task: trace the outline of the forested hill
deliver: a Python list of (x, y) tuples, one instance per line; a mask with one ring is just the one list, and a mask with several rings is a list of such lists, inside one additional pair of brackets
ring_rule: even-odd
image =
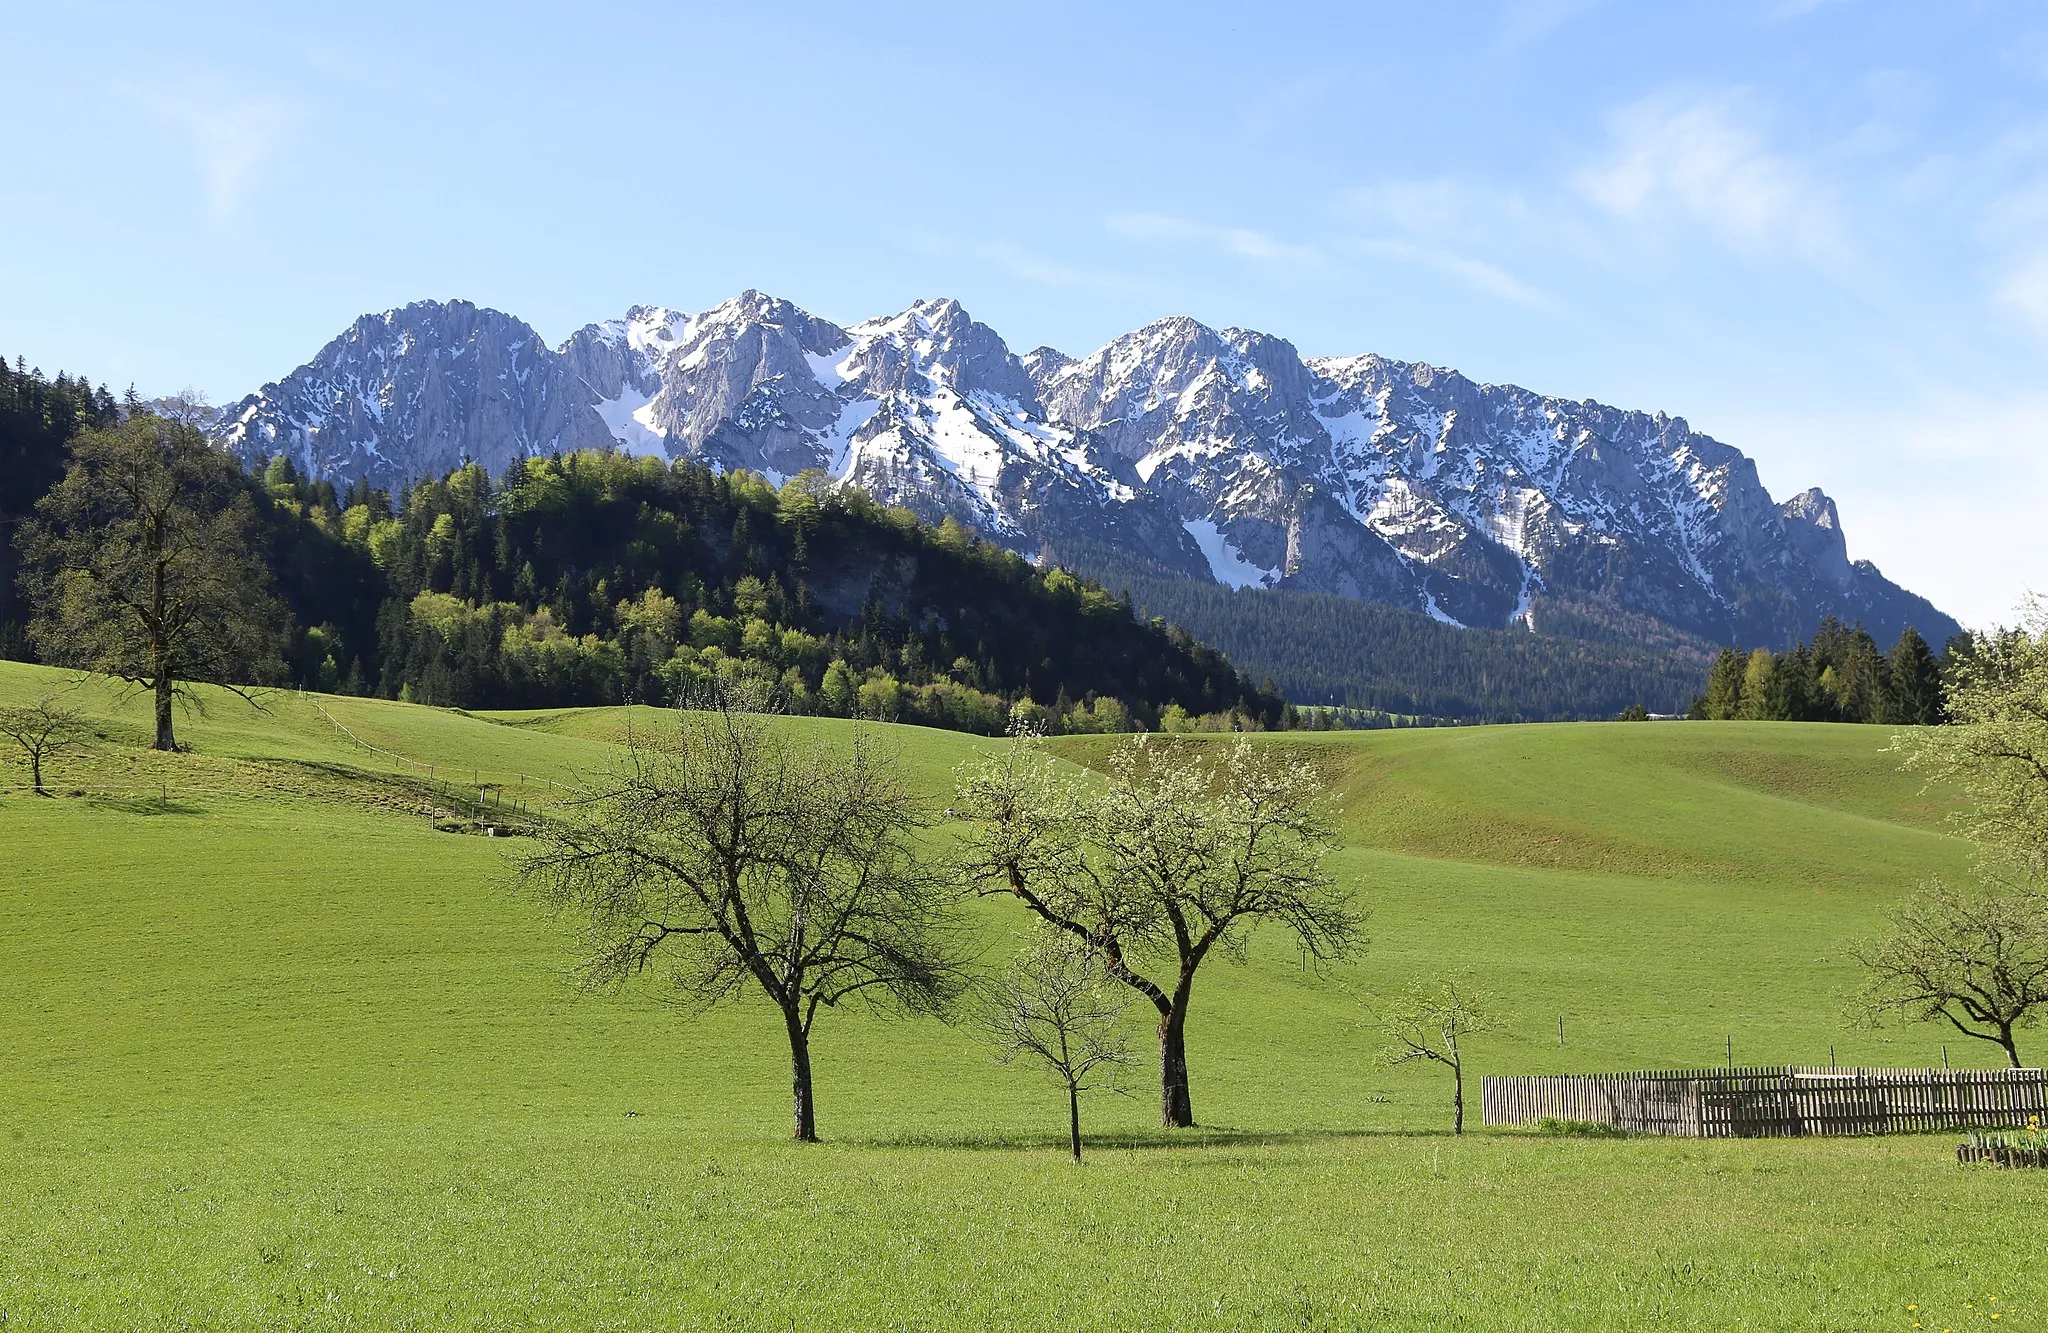
[(18, 656), (22, 648), (20, 624), (23, 618), (16, 591), (18, 559), (14, 538), (20, 522), (29, 515), (36, 501), (63, 475), (67, 459), (66, 443), (81, 430), (112, 425), (120, 411), (109, 390), (61, 372), (50, 380), (19, 356), (11, 368), (0, 358), (0, 656)]
[(749, 678), (778, 688), (796, 711), (877, 717), (1000, 734), (1019, 707), (1054, 731), (1287, 724), (1290, 708), (1279, 695), (1253, 687), (1217, 652), (1176, 629), (1135, 619), (1128, 604), (1060, 569), (1044, 571), (950, 521), (933, 528), (911, 514), (804, 475), (775, 488), (755, 473), (592, 452), (518, 463), (498, 482), (477, 465), (411, 489), (395, 509), (385, 494), (359, 486), (343, 497), (277, 458), (259, 474), (276, 522), (273, 561), (304, 634), (293, 674), (312, 686), (466, 707), (541, 707), (633, 701), (662, 702), (715, 678)]
[(1187, 581), (1104, 575), (1107, 585), (1129, 596), (1143, 614), (1162, 616), (1219, 649), (1248, 674), (1274, 681), (1292, 701), (1464, 721), (1562, 720), (1612, 717), (1635, 703), (1660, 713), (1682, 713), (1699, 691), (1711, 659), (1708, 646), (1671, 631), (1649, 644), (1560, 609), (1556, 617), (1572, 634), (1457, 628), (1415, 613), (1332, 595), (1251, 588), (1239, 590)]

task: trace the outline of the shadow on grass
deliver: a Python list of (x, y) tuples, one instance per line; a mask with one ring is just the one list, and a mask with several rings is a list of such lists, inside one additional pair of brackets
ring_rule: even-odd
[(86, 803), (91, 809), (145, 816), (195, 816), (207, 814), (206, 808), (183, 799), (154, 796), (141, 796), (98, 795), (84, 797)]
[[(1348, 1128), (1294, 1131), (1258, 1131), (1216, 1126), (1203, 1126), (1181, 1130), (1163, 1129), (1084, 1134), (1084, 1150), (1141, 1150), (1234, 1147), (1263, 1147), (1370, 1139), (1374, 1140), (1452, 1138), (1449, 1130), (1381, 1129)], [(876, 1149), (1066, 1151), (1069, 1143), (1064, 1131), (1054, 1130), (1041, 1133), (979, 1133), (939, 1134), (921, 1133), (848, 1138), (840, 1141), (851, 1145)]]

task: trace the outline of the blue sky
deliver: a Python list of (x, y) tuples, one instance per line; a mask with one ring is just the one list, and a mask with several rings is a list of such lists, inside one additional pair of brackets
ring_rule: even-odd
[(2010, 619), (2026, 589), (2048, 589), (2048, 7), (2022, 3), (1736, 0), (1705, 4), (1510, 0), (1443, 4), (626, 5), (0, 6), (0, 109), (10, 142), (0, 213), (0, 352), (158, 393), (189, 385), (229, 400), (294, 368), (358, 314), (426, 297), (462, 297), (519, 314), (552, 340), (641, 301), (698, 309), (752, 285), (844, 323), (948, 294), (1024, 351), (1043, 341), (1077, 353), (1167, 313), (1276, 332), (1310, 355), (1371, 351), (1454, 366), (1477, 378), (1676, 414), (1749, 452), (1778, 497), (1818, 483), (1840, 501), (1851, 550), (1973, 624)]

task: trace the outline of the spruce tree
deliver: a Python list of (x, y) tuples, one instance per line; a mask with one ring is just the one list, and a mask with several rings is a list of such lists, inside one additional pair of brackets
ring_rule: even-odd
[(1903, 631), (1890, 653), (1885, 722), (1902, 725), (1934, 725), (1943, 721), (1941, 666), (1923, 637), (1910, 625)]
[(1704, 705), (1704, 713), (1707, 718), (1715, 720), (1729, 720), (1741, 716), (1743, 679), (1747, 659), (1732, 649), (1723, 649), (1710, 671)]

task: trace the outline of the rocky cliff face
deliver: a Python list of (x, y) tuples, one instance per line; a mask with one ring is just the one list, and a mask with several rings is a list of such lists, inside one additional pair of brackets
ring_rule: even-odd
[(1464, 625), (1540, 624), (1547, 600), (1606, 604), (1727, 643), (1787, 643), (1830, 612), (1888, 638), (1909, 622), (1938, 643), (1955, 622), (1848, 555), (1834, 503), (1816, 489), (1777, 504), (1745, 455), (1673, 418), (1474, 383), (1453, 371), (1374, 356), (1305, 360), (1284, 339), (1177, 318), (1155, 322), (1079, 359), (1043, 346), (1021, 358), (952, 300), (921, 301), (899, 314), (843, 328), (752, 290), (699, 315), (646, 306), (580, 330), (554, 350), (518, 319), (462, 303), (422, 303), (359, 321), (306, 366), (223, 412), (215, 433), (248, 456), (286, 451), (316, 474), (393, 486), (475, 459), (498, 471), (522, 456), (601, 446), (754, 469), (777, 479), (814, 469), (934, 520), (950, 515), (1029, 555), (1103, 570), (1144, 569), (1249, 586), (1312, 589), (1410, 608)]

